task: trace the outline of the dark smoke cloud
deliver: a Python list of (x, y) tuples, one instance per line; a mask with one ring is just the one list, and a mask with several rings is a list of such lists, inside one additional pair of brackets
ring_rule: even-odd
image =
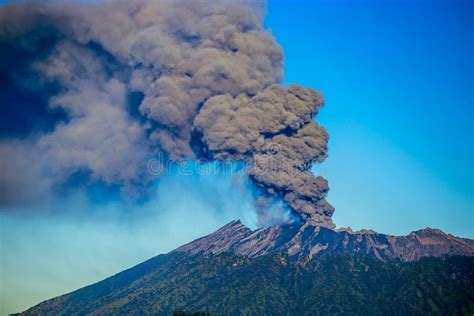
[[(87, 171), (92, 179), (112, 185), (120, 185), (129, 195), (146, 187), (151, 178), (145, 167), (147, 159), (161, 152), (169, 159), (200, 158), (242, 160), (247, 163), (249, 176), (260, 189), (257, 199), (263, 218), (268, 218), (273, 201), (281, 199), (301, 219), (321, 225), (332, 226), (331, 217), (333, 209), (324, 199), (328, 190), (327, 181), (309, 172), (311, 164), (325, 160), (328, 133), (313, 120), (323, 103), (322, 96), (313, 90), (296, 86), (284, 87), (276, 84), (282, 77), (282, 51), (271, 34), (263, 28), (262, 3), (225, 1), (145, 0), (128, 0), (92, 4), (78, 3), (31, 3), (7, 5), (0, 8), (0, 45), (3, 62), (8, 66), (1, 68), (3, 78), (19, 83), (34, 79), (32, 85), (48, 96), (47, 102), (38, 102), (33, 105), (44, 108), (40, 113), (62, 113), (61, 117), (50, 115), (54, 128), (28, 127), (30, 132), (19, 152), (18, 140), (2, 134), (2, 167), (11, 164), (9, 157), (21, 156), (35, 157), (42, 172), (55, 183), (62, 183), (79, 171)], [(7, 187), (10, 182), (18, 186), (23, 181), (11, 181), (2, 173), (2, 192), (12, 192)], [(3, 105), (2, 111), (9, 112), (9, 108), (24, 107), (27, 102)], [(25, 71), (20, 78), (12, 76), (20, 67)], [(26, 115), (18, 115), (18, 124), (22, 123)]]
[(195, 130), (200, 134), (207, 154), (216, 159), (240, 159), (248, 161), (250, 167), (248, 171), (251, 178), (256, 184), (264, 189), (265, 194), (281, 196), (287, 204), (305, 220), (309, 220), (318, 225), (332, 226), (330, 218), (334, 210), (324, 199), (328, 189), (327, 183), (322, 177), (316, 177), (308, 170), (314, 162), (321, 162), (326, 158), (328, 135), (324, 128), (319, 127), (312, 118), (323, 104), (322, 96), (313, 90), (293, 85), (288, 88), (277, 85), (272, 85), (251, 97), (246, 94), (241, 94), (234, 98), (230, 95), (221, 95), (210, 98), (204, 105), (194, 121)]

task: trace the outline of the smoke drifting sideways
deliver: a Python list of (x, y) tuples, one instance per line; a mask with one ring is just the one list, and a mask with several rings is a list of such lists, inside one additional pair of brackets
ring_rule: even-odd
[(314, 90), (294, 85), (287, 87), (278, 84), (282, 77), (283, 52), (273, 37), (263, 26), (264, 4), (250, 1), (121, 0), (97, 3), (28, 2), (4, 5), (0, 9), (0, 51), (2, 62), (0, 73), (2, 112), (6, 113), (2, 120), (1, 143), (0, 204), (9, 206), (29, 202), (33, 203), (69, 185), (99, 183), (119, 190), (123, 196), (139, 199), (148, 194), (156, 177), (147, 170), (147, 160), (158, 155), (165, 157), (165, 161), (185, 159), (206, 159), (244, 162), (251, 182), (260, 224), (265, 225), (281, 216), (281, 204), (289, 210), (295, 219), (334, 228), (331, 218), (334, 209), (325, 199), (328, 189), (327, 181), (311, 172), (312, 165), (323, 161), (327, 154), (328, 133), (313, 120), (324, 102), (322, 96)]
[[(0, 212), (0, 315), (17, 313), (50, 298), (72, 291), (112, 275), (159, 254), (168, 252), (190, 241), (212, 232), (233, 219), (239, 218), (250, 227), (255, 228), (256, 216), (253, 205), (253, 201), (244, 172), (237, 171), (216, 173), (212, 176), (199, 173), (200, 167), (191, 163), (187, 169), (190, 175), (183, 177), (176, 168), (161, 177), (159, 183), (153, 183), (152, 196), (142, 203), (107, 197), (104, 201), (90, 202), (88, 196), (76, 190), (56, 203), (36, 206), (37, 212), (25, 216), (22, 212)], [(210, 163), (207, 167), (217, 170), (216, 163)], [(57, 208), (58, 212), (51, 212), (51, 208)], [(187, 198), (182, 198), (185, 190)]]

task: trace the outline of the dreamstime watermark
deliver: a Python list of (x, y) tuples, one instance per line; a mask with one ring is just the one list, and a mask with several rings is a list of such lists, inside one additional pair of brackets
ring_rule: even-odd
[(205, 175), (236, 174), (246, 174), (246, 165), (243, 161), (221, 160), (212, 160), (203, 158), (197, 159), (181, 158), (183, 159), (166, 159), (162, 153), (159, 153), (158, 155), (149, 159), (147, 163), (147, 171), (153, 176), (167, 175), (176, 173), (180, 175), (188, 176), (195, 175)]
[(298, 161), (288, 159), (282, 154), (280, 145), (276, 143), (270, 143), (264, 150), (249, 157), (237, 160), (225, 159), (208, 159), (204, 158), (194, 159), (185, 158), (179, 159), (167, 159), (162, 152), (147, 161), (147, 170), (149, 174), (156, 177), (164, 175), (176, 174), (187, 176), (198, 175), (203, 176), (212, 175), (235, 174), (239, 175), (250, 174), (257, 176), (265, 174), (267, 175), (273, 173), (278, 174), (283, 173), (287, 174), (298, 173), (308, 169), (308, 165), (299, 163)]

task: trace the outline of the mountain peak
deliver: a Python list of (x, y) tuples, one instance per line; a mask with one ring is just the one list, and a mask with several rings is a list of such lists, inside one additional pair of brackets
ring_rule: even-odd
[(233, 220), (227, 224), (222, 227), (222, 229), (230, 227), (236, 227), (245, 226), (238, 218), (237, 220)]
[(310, 222), (263, 227), (252, 231), (238, 220), (234, 220), (211, 234), (191, 242), (173, 251), (194, 254), (213, 255), (228, 252), (249, 257), (257, 257), (269, 254), (283, 253), (288, 255), (291, 260), (300, 262), (336, 253), (359, 254), (383, 260), (399, 258), (404, 261), (413, 261), (425, 256), (462, 255), (474, 256), (474, 241), (456, 237), (446, 234), (438, 229), (428, 228), (413, 232), (406, 236), (392, 236), (378, 233), (372, 230), (362, 230), (354, 232), (350, 229), (343, 229), (333, 230), (326, 227), (312, 225)]
[(240, 240), (251, 234), (252, 230), (247, 227), (239, 220), (233, 220), (216, 231), (204, 237), (202, 237), (176, 249), (172, 252), (184, 252), (192, 254), (204, 253), (207, 254), (219, 254), (225, 252), (232, 252), (234, 245)]
[(436, 228), (426, 227), (426, 228), (411, 232), (419, 235), (423, 234), (428, 235), (428, 234), (433, 235), (438, 235), (445, 236), (449, 235), (445, 233), (441, 230)]

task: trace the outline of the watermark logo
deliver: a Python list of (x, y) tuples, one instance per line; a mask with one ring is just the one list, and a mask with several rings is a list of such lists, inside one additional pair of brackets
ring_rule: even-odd
[(155, 177), (173, 173), (181, 175), (205, 175), (240, 174), (252, 174), (256, 176), (266, 174), (278, 174), (282, 173), (291, 174), (294, 172), (300, 172), (305, 169), (304, 165), (297, 161), (284, 158), (280, 144), (276, 143), (270, 143), (261, 151), (244, 160), (232, 160), (210, 159), (201, 158), (199, 159), (190, 159), (186, 158), (178, 159), (167, 159), (162, 152), (147, 161), (147, 169), (148, 173)]

